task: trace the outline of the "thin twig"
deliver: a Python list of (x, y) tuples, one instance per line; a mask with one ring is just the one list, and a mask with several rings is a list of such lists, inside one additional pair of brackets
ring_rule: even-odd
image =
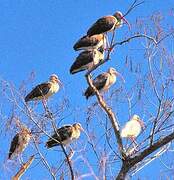
[(156, 45), (158, 44), (158, 43), (155, 39), (154, 37), (146, 35), (147, 34), (137, 34), (135, 35), (130, 37), (122, 41), (118, 42), (117, 42), (111, 46), (114, 46), (112, 48), (116, 46), (117, 45), (121, 45), (125, 43), (127, 43), (136, 38), (146, 38), (150, 40)]
[(38, 146), (34, 138), (33, 137), (33, 141), (36, 149), (43, 163), (46, 168), (46, 170), (47, 168), (50, 173), (53, 179), (56, 180), (56, 176), (55, 175), (52, 171), (50, 166), (49, 165), (47, 161), (40, 151)]
[(146, 1), (142, 1), (138, 3), (137, 4), (137, 0), (135, 0), (131, 5), (127, 11), (123, 16), (124, 17), (128, 15), (133, 9), (140, 5), (144, 3)]

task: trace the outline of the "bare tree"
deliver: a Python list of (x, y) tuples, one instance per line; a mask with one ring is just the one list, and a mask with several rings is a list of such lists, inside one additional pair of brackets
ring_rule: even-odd
[[(11, 135), (19, 129), (20, 124), (24, 124), (31, 129), (32, 135), (32, 141), (28, 148), (29, 154), (35, 154), (35, 160), (27, 158), (30, 166), (32, 160), (34, 168), (41, 166), (47, 173), (49, 178), (56, 179), (63, 179), (68, 178), (73, 180), (86, 178), (99, 179), (115, 179), (122, 180), (134, 176), (144, 168), (158, 158), (167, 170), (172, 169), (173, 163), (169, 166), (163, 162), (162, 156), (173, 151), (172, 142), (174, 138), (173, 126), (174, 108), (173, 86), (174, 78), (174, 60), (172, 50), (168, 46), (174, 42), (174, 31), (172, 25), (166, 29), (161, 25), (163, 21), (163, 14), (157, 13), (151, 16), (136, 20), (131, 31), (121, 40), (117, 40), (117, 30), (109, 36), (110, 49), (105, 50), (105, 59), (85, 74), (87, 84), (95, 92), (95, 96), (85, 107), (80, 107), (74, 108), (64, 93), (57, 103), (53, 97), (49, 100), (55, 103), (49, 104), (46, 108), (51, 113), (51, 117), (39, 103), (26, 104), (24, 100), (26, 93), (26, 82), (33, 82), (34, 77), (32, 72), (30, 77), (22, 83), (18, 90), (13, 84), (2, 79), (1, 82), (1, 94), (5, 102), (9, 104), (10, 111), (8, 119), (1, 114), (1, 119), (4, 123), (6, 128), (2, 133), (13, 131)], [(129, 85), (118, 80), (118, 86), (105, 94), (101, 94), (93, 84), (93, 75), (99, 67), (104, 66), (111, 61), (113, 57), (120, 48), (129, 50), (128, 54), (124, 55), (125, 61), (122, 60), (122, 69), (121, 73), (124, 77), (126, 81), (130, 81)], [(65, 119), (75, 117), (82, 116), (86, 120), (83, 124), (86, 133), (82, 133), (83, 140), (80, 139), (70, 147), (66, 147), (62, 144), (53, 150), (47, 150), (44, 146), (47, 139), (51, 137), (51, 133), (55, 131)], [(140, 114), (145, 123), (146, 129), (138, 136), (138, 149), (134, 148), (133, 143), (122, 138), (120, 134), (123, 123), (120, 114), (124, 112), (128, 120), (135, 112)], [(143, 6), (143, 2), (139, 2), (135, 0), (128, 10), (125, 14), (127, 17), (139, 4)], [(134, 43), (139, 44), (139, 49), (134, 49)], [(16, 161), (13, 165), (17, 165), (21, 167), (20, 162)], [(9, 172), (14, 175), (17, 170), (13, 170)], [(56, 157), (51, 157), (51, 153), (55, 153)], [(16, 174), (24, 173), (22, 169)], [(28, 167), (24, 170), (31, 171)], [(137, 57), (142, 58), (138, 61)], [(73, 154), (71, 150), (73, 147)]]

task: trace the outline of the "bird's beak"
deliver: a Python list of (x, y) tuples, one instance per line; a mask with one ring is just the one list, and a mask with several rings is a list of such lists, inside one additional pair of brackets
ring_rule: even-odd
[(63, 83), (58, 79), (57, 78), (57, 83), (61, 86), (63, 86)]
[(124, 84), (125, 82), (125, 80), (123, 76), (122, 77), (122, 73), (121, 75), (120, 73), (116, 71), (115, 74), (117, 76), (119, 76), (122, 80)]
[(128, 25), (129, 29), (130, 31), (131, 29), (131, 25), (130, 24), (126, 19), (126, 17), (125, 19), (123, 15), (121, 19)]
[(83, 131), (85, 130), (81, 127), (80, 130)]

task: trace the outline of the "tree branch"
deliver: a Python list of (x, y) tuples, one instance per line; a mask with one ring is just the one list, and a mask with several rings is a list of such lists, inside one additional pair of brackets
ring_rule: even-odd
[(86, 79), (89, 86), (90, 87), (91, 87), (95, 94), (101, 107), (108, 116), (111, 122), (112, 126), (114, 130), (115, 135), (117, 140), (119, 150), (123, 160), (124, 158), (125, 160), (126, 155), (124, 151), (122, 140), (120, 136), (118, 121), (117, 120), (114, 113), (113, 113), (111, 108), (107, 106), (106, 102), (104, 100), (100, 94), (99, 93), (95, 86), (93, 84), (89, 74), (87, 72), (86, 76)]
[(124, 180), (129, 170), (134, 166), (145, 158), (149, 155), (154, 152), (160, 148), (164, 146), (170, 142), (174, 139), (174, 132), (170, 134), (163, 138), (159, 140), (155, 143), (151, 145), (151, 146), (147, 148), (138, 155), (135, 156), (131, 158), (132, 157), (129, 157), (123, 161), (123, 164), (121, 169), (116, 179), (119, 180)]
[(127, 11), (123, 16), (124, 17), (128, 15), (134, 8), (144, 3), (146, 1), (142, 1), (138, 3), (137, 0), (135, 0), (131, 5)]
[(30, 166), (34, 159), (34, 155), (32, 155), (28, 161), (22, 165), (20, 169), (14, 177), (12, 177), (12, 180), (20, 180), (20, 178)]
[(116, 46), (117, 45), (122, 45), (122, 44), (130, 42), (132, 39), (139, 38), (146, 38), (152, 41), (153, 41), (153, 42), (156, 46), (158, 43), (155, 39), (154, 37), (149, 36), (145, 34), (137, 34), (135, 35), (130, 37), (120, 42), (117, 42), (112, 45), (112, 48)]

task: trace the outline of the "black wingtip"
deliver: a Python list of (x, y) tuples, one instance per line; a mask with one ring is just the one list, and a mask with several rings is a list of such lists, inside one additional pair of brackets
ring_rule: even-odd
[(74, 50), (77, 51), (78, 51), (78, 47), (76, 43), (73, 47)]
[(70, 74), (75, 74), (79, 72), (85, 71), (85, 69), (74, 69), (74, 67), (71, 67), (70, 70)]
[(83, 97), (84, 95), (87, 101), (90, 96), (88, 92), (86, 91), (87, 92), (83, 93)]
[(45, 145), (45, 146), (47, 149), (51, 148), (51, 146), (50, 148), (47, 142)]
[(26, 101), (24, 102), (28, 102), (30, 99), (28, 95), (27, 95), (24, 100)]
[(59, 143), (51, 141), (47, 141), (45, 145), (46, 148), (48, 149), (52, 148), (56, 146), (59, 146)]
[(71, 73), (72, 75), (78, 72), (74, 71), (71, 67), (70, 71), (70, 75)]
[(90, 37), (94, 35), (96, 35), (90, 31), (90, 28), (87, 32), (87, 35), (86, 36)]
[(9, 153), (8, 156), (8, 160), (11, 160), (12, 158), (12, 153)]
[(45, 145), (46, 148), (49, 149), (53, 147), (50, 141), (47, 141)]

